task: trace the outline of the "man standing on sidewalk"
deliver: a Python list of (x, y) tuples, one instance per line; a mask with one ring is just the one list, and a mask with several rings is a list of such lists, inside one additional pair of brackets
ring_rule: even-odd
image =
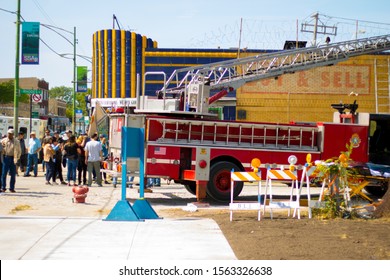
[(27, 156), (28, 150), (25, 143), (24, 136), (24, 134), (21, 130), (18, 134), (18, 139), (20, 144), (21, 150), (21, 155), (19, 160), (17, 164), (15, 165), (17, 166), (16, 173), (18, 176), (18, 167), (22, 173), (24, 173), (26, 172), (27, 160)]
[(1, 176), (2, 182), (2, 187), (1, 192), (6, 192), (6, 182), (7, 174), (10, 173), (10, 192), (15, 193), (16, 169), (16, 163), (19, 159), (21, 154), (21, 150), (19, 141), (14, 137), (14, 129), (9, 129), (7, 138), (1, 139), (1, 143), (3, 150), (3, 161), (2, 178)]
[(85, 160), (87, 165), (88, 177), (88, 186), (90, 187), (92, 183), (92, 171), (94, 170), (96, 174), (97, 177), (96, 182), (100, 188), (101, 186), (102, 188), (102, 177), (100, 171), (100, 167), (102, 156), (102, 147), (101, 142), (97, 141), (98, 137), (98, 133), (94, 133), (91, 139), (86, 145), (84, 149), (85, 149)]
[(34, 172), (34, 177), (37, 177), (38, 169), (38, 153), (42, 147), (41, 144), (40, 140), (36, 137), (36, 134), (33, 130), (30, 134), (30, 137), (28, 145), (28, 160), (26, 172), (25, 171), (24, 177), (29, 177), (30, 175), (30, 171), (33, 170)]

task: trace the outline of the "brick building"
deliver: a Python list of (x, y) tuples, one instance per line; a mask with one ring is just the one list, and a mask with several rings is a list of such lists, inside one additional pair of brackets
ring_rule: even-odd
[[(43, 79), (39, 79), (34, 77), (30, 77), (26, 78), (19, 78), (19, 85), (20, 89), (37, 89), (41, 90), (42, 94), (41, 102), (36, 102), (32, 101), (32, 103), (25, 103), (19, 102), (19, 117), (30, 117), (30, 105), (31, 107), (31, 111), (35, 113), (37, 116), (46, 115), (48, 114), (48, 109), (49, 105), (48, 101), (49, 97), (49, 83)], [(13, 116), (14, 112), (14, 102), (6, 104), (0, 104), (3, 114), (9, 116)], [(0, 78), (0, 83), (2, 83), (15, 80), (12, 78)]]

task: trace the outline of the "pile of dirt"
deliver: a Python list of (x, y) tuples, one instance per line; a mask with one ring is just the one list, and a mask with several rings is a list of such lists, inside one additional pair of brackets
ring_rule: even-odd
[(195, 212), (187, 212), (180, 209), (168, 209), (159, 211), (162, 217), (194, 217), (211, 218), (216, 221), (230, 244), (238, 259), (245, 260), (386, 260), (390, 259), (390, 219), (386, 218), (365, 220), (361, 219), (344, 219), (340, 218), (325, 220), (315, 218), (309, 219), (303, 215), (300, 220), (288, 217), (286, 213), (275, 213), (272, 220), (266, 215), (261, 221), (257, 221), (257, 212), (249, 211), (234, 212), (233, 221), (230, 223), (229, 211), (225, 210), (200, 209)]

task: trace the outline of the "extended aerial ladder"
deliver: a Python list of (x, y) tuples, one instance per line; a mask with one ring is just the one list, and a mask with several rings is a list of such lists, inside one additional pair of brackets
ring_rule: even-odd
[[(315, 47), (288, 50), (264, 54), (260, 54), (255, 56), (229, 60), (208, 64), (192, 67), (188, 67), (175, 70), (165, 82), (163, 87), (158, 93), (159, 97), (165, 100), (171, 98), (181, 98), (181, 104), (178, 111), (189, 111), (196, 114), (207, 114), (209, 105), (224, 96), (230, 91), (237, 89), (248, 82), (277, 77), (284, 74), (302, 71), (317, 67), (333, 65), (353, 57), (371, 53), (385, 51), (390, 49), (390, 35), (385, 35), (341, 42)], [(211, 97), (210, 92), (218, 92)]]

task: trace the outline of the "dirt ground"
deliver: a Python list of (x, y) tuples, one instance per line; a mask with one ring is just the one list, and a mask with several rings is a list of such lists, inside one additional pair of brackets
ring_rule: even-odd
[(230, 244), (238, 259), (245, 260), (390, 260), (390, 219), (386, 218), (374, 220), (356, 219), (338, 219), (323, 220), (316, 218), (310, 219), (302, 216), (300, 220), (287, 217), (287, 213), (274, 214), (272, 221), (267, 215), (261, 221), (257, 221), (257, 212), (244, 211), (234, 212), (233, 221), (229, 221), (229, 210), (219, 210), (201, 209), (196, 212), (186, 212), (180, 209), (168, 209), (160, 211), (162, 216), (179, 217), (206, 217), (214, 219), (218, 224)]
[[(235, 211), (231, 223), (227, 204), (221, 205), (210, 203), (210, 207), (200, 208), (195, 213), (182, 210), (186, 205), (195, 201), (194, 196), (185, 191), (182, 186), (165, 185), (160, 188), (153, 188), (153, 193), (147, 193), (146, 197), (161, 218), (183, 218), (192, 217), (211, 218), (215, 220), (230, 244), (238, 259), (245, 260), (343, 260), (390, 260), (390, 218), (364, 220), (360, 219), (341, 219), (321, 220), (317, 218), (308, 219), (303, 210), (300, 220), (287, 217), (287, 211), (277, 212), (271, 221), (268, 211), (261, 221), (257, 221), (257, 212), (249, 211)], [(83, 204), (72, 203), (73, 194), (72, 188), (64, 186), (45, 186), (43, 174), (39, 174), (38, 178), (25, 178), (21, 176), (17, 178), (16, 193), (1, 193), (0, 198), (0, 216), (44, 216), (93, 217), (102, 218), (110, 213), (115, 204), (121, 198), (121, 188), (114, 188), (108, 185), (102, 188), (92, 187), (88, 193), (87, 203)], [(131, 202), (139, 196), (138, 189), (127, 189), (127, 197)], [(253, 199), (250, 192), (247, 199)]]

